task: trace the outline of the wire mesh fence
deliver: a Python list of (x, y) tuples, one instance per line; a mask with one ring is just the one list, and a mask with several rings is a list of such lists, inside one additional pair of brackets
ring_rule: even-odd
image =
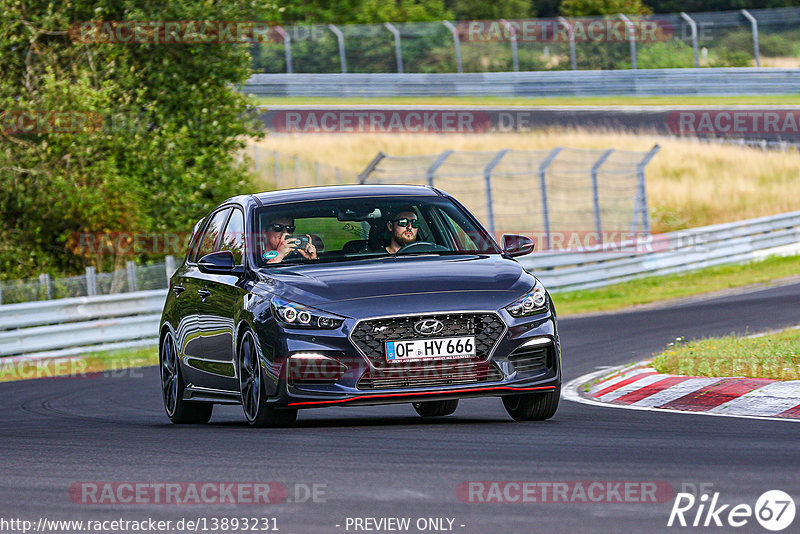
[(440, 154), (417, 156), (391, 156), (380, 153), (360, 176), (360, 183), (426, 184), (435, 186), (455, 196), (496, 235), (507, 233), (521, 234), (535, 237), (540, 249), (561, 250), (586, 248), (587, 240), (600, 245), (633, 236), (644, 236), (650, 234), (644, 171), (647, 164), (659, 149), (657, 145), (647, 153), (612, 149), (604, 150), (557, 148), (550, 150), (505, 150), (490, 152), (447, 151)]
[(501, 72), (514, 71), (683, 68), (687, 67), (800, 66), (800, 7), (695, 13), (639, 15), (610, 15), (605, 17), (514, 20), (451, 21), (361, 25), (315, 25), (282, 27), (283, 42), (256, 43), (251, 48), (255, 73), (388, 73)]
[(300, 187), (349, 184), (357, 183), (358, 178), (355, 172), (326, 164), (318, 161), (313, 161), (294, 155), (290, 155), (276, 151), (267, 150), (257, 145), (252, 145), (250, 156), (253, 162), (253, 171), (260, 182), (266, 185), (268, 189), (283, 189)]

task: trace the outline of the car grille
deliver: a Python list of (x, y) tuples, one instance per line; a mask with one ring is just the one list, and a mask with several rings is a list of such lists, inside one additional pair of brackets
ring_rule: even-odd
[(526, 373), (543, 370), (552, 367), (552, 347), (530, 347), (518, 349), (511, 354), (508, 359), (513, 365), (515, 370), (519, 373)]
[(351, 334), (351, 340), (368, 359), (373, 367), (380, 369), (391, 367), (396, 364), (388, 365), (385, 356), (385, 341), (420, 339), (425, 338), (414, 331), (414, 324), (421, 320), (435, 318), (443, 323), (445, 329), (431, 337), (440, 338), (463, 336), (475, 336), (477, 357), (458, 361), (472, 364), (488, 360), (493, 348), (505, 330), (505, 325), (496, 313), (452, 313), (451, 314), (419, 315), (366, 320), (359, 322)]
[(396, 367), (378, 370), (369, 369), (357, 384), (357, 388), (366, 389), (413, 388), (471, 384), (485, 382), (501, 381), (504, 377), (501, 371), (491, 362), (477, 362), (473, 360), (458, 360), (441, 362), (427, 362), (423, 365), (413, 365), (409, 363)]

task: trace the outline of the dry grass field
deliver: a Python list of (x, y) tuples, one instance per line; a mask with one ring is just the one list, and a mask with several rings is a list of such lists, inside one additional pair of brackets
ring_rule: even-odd
[(410, 134), (270, 134), (258, 143), (259, 149), (297, 155), (301, 158), (358, 172), (380, 151), (393, 155), (413, 155), (437, 153), (447, 149), (465, 150), (544, 149), (560, 146), (564, 147), (647, 151), (657, 142), (662, 148), (646, 169), (647, 189), (653, 232), (660, 232), (800, 210), (800, 153), (794, 150), (786, 152), (711, 143), (687, 139), (673, 139), (610, 132), (606, 134), (558, 131), (514, 134), (502, 133), (468, 135)]

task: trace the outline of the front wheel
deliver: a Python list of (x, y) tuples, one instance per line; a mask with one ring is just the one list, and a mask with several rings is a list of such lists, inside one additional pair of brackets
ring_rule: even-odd
[(503, 403), (508, 414), (516, 421), (532, 421), (545, 420), (550, 418), (555, 414), (558, 407), (560, 396), (560, 384), (555, 390), (545, 393), (537, 393), (506, 396), (502, 397)]
[(160, 345), (159, 350), (162, 396), (166, 412), (172, 423), (177, 424), (201, 424), (206, 423), (210, 420), (213, 410), (213, 404), (183, 400), (185, 386), (180, 369), (174, 337), (171, 333), (166, 333)]
[(437, 417), (446, 416), (454, 413), (458, 405), (458, 399), (453, 400), (419, 402), (412, 403), (412, 405), (418, 414), (423, 417)]
[(258, 358), (254, 335), (248, 329), (242, 337), (238, 357), (240, 390), (243, 409), (246, 419), (251, 426), (258, 427), (277, 427), (290, 426), (296, 421), (297, 409), (277, 409), (271, 406), (267, 402), (261, 367)]

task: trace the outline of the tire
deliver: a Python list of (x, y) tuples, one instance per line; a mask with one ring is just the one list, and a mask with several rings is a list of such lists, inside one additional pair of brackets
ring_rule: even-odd
[(431, 401), (411, 403), (418, 414), (423, 417), (437, 417), (446, 416), (454, 413), (458, 405), (458, 400)]
[(214, 405), (210, 403), (186, 401), (183, 397), (185, 387), (177, 354), (175, 342), (172, 333), (167, 333), (162, 340), (159, 349), (162, 398), (167, 415), (173, 424), (204, 424), (210, 420)]
[(238, 363), (240, 390), (244, 415), (250, 425), (254, 427), (282, 427), (291, 426), (295, 423), (297, 415), (297, 409), (285, 409), (275, 408), (267, 403), (261, 365), (259, 364), (255, 342), (255, 338), (251, 331), (247, 330), (242, 337), (239, 347), (237, 359)]
[(560, 384), (555, 390), (545, 393), (538, 393), (506, 396), (502, 397), (503, 403), (508, 414), (516, 421), (537, 421), (549, 419), (555, 414), (558, 407), (560, 396)]

